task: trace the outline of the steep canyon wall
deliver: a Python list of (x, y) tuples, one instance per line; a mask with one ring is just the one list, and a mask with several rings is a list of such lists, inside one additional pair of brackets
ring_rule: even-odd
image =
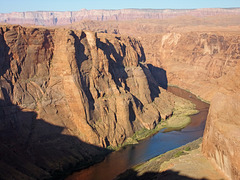
[(239, 62), (235, 69), (230, 73), (222, 77), (221, 80), (222, 86), (219, 90), (219, 92), (215, 94), (211, 102), (210, 110), (209, 112), (203, 140), (203, 150), (204, 154), (210, 158), (230, 179), (236, 180), (240, 178), (239, 169), (240, 171), (240, 156), (239, 152), (240, 146), (239, 147), (240, 141), (240, 120), (239, 122), (240, 116), (239, 112), (240, 106), (240, 99), (239, 95), (240, 91), (240, 80), (239, 82), (240, 74), (240, 67)]
[(0, 26), (0, 73), (1, 77), (0, 82), (1, 89), (0, 94), (0, 121), (1, 157), (5, 157), (0, 163), (3, 178), (48, 178), (56, 174), (56, 170), (60, 171), (76, 166), (79, 162), (83, 164), (92, 162), (96, 156), (103, 155), (107, 146), (117, 146), (122, 144), (126, 138), (132, 136), (134, 132), (143, 128), (150, 129), (154, 128), (158, 122), (172, 114), (176, 97), (160, 88), (151, 73), (145, 61), (145, 56), (142, 45), (134, 38), (100, 34), (89, 31), (63, 29), (28, 28), (18, 26)]
[[(106, 23), (102, 26), (95, 26), (99, 23), (90, 22), (89, 28), (101, 28), (94, 30), (107, 29), (107, 32), (117, 32), (123, 34), (129, 33), (138, 38), (141, 42), (145, 51), (146, 62), (155, 66), (163, 68), (166, 72), (168, 83), (187, 89), (211, 103), (210, 110), (207, 121), (203, 142), (203, 152), (208, 157), (231, 179), (239, 179), (239, 144), (239, 102), (239, 96), (240, 82), (239, 78), (240, 40), (240, 33), (236, 30), (240, 27), (228, 27), (225, 25), (213, 28), (208, 26), (202, 27), (198, 25), (182, 27), (184, 26), (178, 24), (172, 29), (163, 25), (161, 29), (158, 23), (151, 22), (144, 24), (136, 21), (134, 27), (128, 29), (120, 23), (116, 27), (116, 24)], [(84, 24), (77, 24), (83, 27), (87, 28)]]
[[(203, 141), (203, 152), (214, 161), (231, 179), (239, 179), (239, 115), (239, 77), (240, 41), (238, 9), (218, 11), (220, 16), (211, 16), (218, 14), (213, 10), (209, 10), (192, 10), (193, 14), (190, 18), (182, 16), (190, 11), (179, 11), (174, 14), (181, 14), (181, 18), (164, 21), (172, 15), (167, 16), (165, 10), (157, 13), (165, 13), (164, 17), (159, 15), (163, 21), (153, 20), (142, 20), (130, 21), (129, 17), (138, 18), (157, 18), (148, 11), (140, 11), (133, 16), (126, 10), (130, 15), (110, 15), (117, 11), (107, 11), (109, 16), (101, 11), (96, 11), (97, 15), (93, 17), (89, 15), (90, 11), (82, 10), (81, 13), (85, 13), (84, 17), (99, 21), (86, 21), (79, 23), (70, 16), (63, 20), (59, 17), (54, 19), (57, 14), (41, 15), (30, 12), (29, 18), (14, 18), (23, 16), (15, 13), (13, 17), (6, 15), (1, 15), (1, 17), (9, 16), (6, 22), (13, 23), (29, 23), (41, 25), (56, 25), (73, 23), (65, 29), (23, 28), (19, 26), (2, 26), (0, 39), (1, 89), (1, 104), (2, 122), (1, 129), (5, 150), (13, 152), (19, 145), (12, 143), (11, 139), (17, 138), (32, 154), (40, 147), (45, 150), (43, 156), (50, 157), (50, 152), (36, 142), (47, 143), (57, 142), (56, 132), (65, 138), (70, 135), (82, 139), (77, 152), (73, 146), (76, 138), (64, 146), (73, 148), (68, 158), (76, 162), (80, 159), (91, 159), (92, 156), (104, 152), (99, 146), (118, 145), (140, 128), (153, 128), (158, 121), (170, 115), (174, 106), (174, 97), (158, 87), (158, 72), (152, 74), (147, 64), (151, 64), (162, 72), (166, 72), (165, 81), (189, 90), (207, 101), (211, 101), (211, 105)], [(46, 159), (40, 160), (47, 167), (51, 167)], [(44, 140), (45, 134), (51, 135), (49, 141)], [(193, 18), (207, 15), (213, 18)], [(115, 34), (121, 34), (124, 36), (104, 34), (107, 32)], [(8, 170), (12, 168), (5, 168), (8, 163), (0, 165)], [(96, 146), (89, 146), (85, 142), (90, 142)], [(95, 34), (87, 30), (102, 32)], [(30, 148), (28, 144), (37, 144)], [(136, 38), (128, 38), (128, 34)], [(7, 138), (13, 132), (14, 136)], [(42, 122), (46, 122), (48, 129)], [(122, 22), (114, 20), (127, 20)], [(23, 135), (18, 137), (20, 131)], [(36, 168), (43, 167), (38, 164)], [(22, 119), (30, 119), (23, 122)], [(70, 27), (77, 30), (70, 30)], [(34, 164), (31, 158), (30, 163)], [(43, 14), (48, 12), (38, 12)], [(36, 14), (41, 18), (36, 18)], [(36, 124), (34, 120), (39, 120)]]
[(240, 34), (237, 32), (196, 32), (176, 33), (169, 33), (151, 37), (153, 38), (143, 37), (141, 40), (145, 49), (147, 60), (150, 63), (156, 66), (161, 67), (166, 70), (169, 84), (174, 84), (189, 90), (206, 100), (210, 101), (214, 95), (223, 84), (220, 81), (221, 77), (233, 71), (237, 64), (240, 58)]
[(158, 35), (153, 35), (154, 38), (142, 37), (141, 41), (145, 50), (148, 62), (153, 64), (166, 70), (169, 83), (188, 89), (195, 94), (210, 102), (210, 108), (203, 139), (203, 153), (208, 157), (231, 179), (240, 179), (239, 173), (240, 167), (239, 146), (240, 136), (239, 132), (240, 126), (239, 122), (240, 118), (240, 108), (239, 99), (240, 81), (239, 76), (240, 68), (240, 33), (229, 30), (228, 31), (198, 32), (174, 32)]

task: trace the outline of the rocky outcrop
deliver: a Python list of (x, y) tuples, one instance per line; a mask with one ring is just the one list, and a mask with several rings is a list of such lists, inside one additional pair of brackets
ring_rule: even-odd
[(63, 25), (70, 24), (84, 20), (109, 21), (109, 20), (113, 21), (117, 21), (143, 19), (166, 19), (181, 16), (192, 15), (190, 16), (201, 17), (221, 15), (235, 15), (240, 14), (240, 10), (238, 8), (232, 9), (221, 9), (185, 9), (181, 10), (165, 9), (132, 9), (110, 10), (89, 10), (83, 9), (79, 11), (70, 11), (62, 12), (46, 11), (24, 12), (0, 13), (0, 22), (8, 23), (13, 24), (29, 24), (50, 26), (55, 25)]
[(240, 133), (239, 135), (240, 121), (239, 123), (240, 116), (239, 111), (240, 107), (239, 84), (240, 73), (240, 68), (239, 63), (236, 67), (235, 71), (231, 72), (227, 75), (221, 79), (223, 86), (219, 91), (214, 97), (211, 102), (211, 104), (203, 139), (203, 153), (208, 157), (212, 159), (230, 179), (240, 179), (240, 161), (239, 163), (240, 156), (239, 152), (240, 146)]
[[(208, 157), (231, 179), (240, 179), (239, 171), (240, 167), (239, 162), (239, 140), (240, 142), (239, 130), (240, 126), (239, 121), (240, 117), (239, 110), (240, 109), (239, 98), (240, 83), (239, 79), (240, 37), (240, 33), (227, 31), (225, 32), (174, 32), (157, 36), (153, 39), (147, 38), (142, 41), (148, 61), (157, 66), (163, 67), (166, 71), (169, 83), (183, 87), (211, 102), (209, 114), (207, 120), (203, 141), (203, 152)], [(154, 47), (154, 53), (151, 52), (152, 48)], [(153, 43), (158, 47), (153, 46)]]
[[(79, 162), (83, 165), (92, 162), (94, 158), (107, 152), (102, 147), (121, 145), (127, 137), (132, 136), (135, 131), (144, 128), (151, 129), (155, 127), (158, 122), (171, 114), (174, 107), (174, 96), (159, 88), (148, 67), (145, 63), (145, 55), (140, 42), (132, 38), (100, 34), (88, 31), (63, 29), (26, 28), (19, 26), (1, 26), (0, 31), (0, 72), (1, 78), (0, 105), (1, 121), (0, 130), (1, 148), (1, 157), (5, 157), (0, 163), (4, 172), (2, 176), (6, 179), (20, 177), (46, 178), (55, 175), (57, 171), (76, 166)], [(17, 161), (10, 161), (14, 157)], [(37, 174), (31, 174), (32, 170)]]
[[(170, 84), (174, 84), (189, 90), (206, 100), (211, 101), (211, 105), (203, 141), (203, 150), (204, 154), (215, 162), (230, 179), (239, 179), (239, 138), (239, 88), (239, 64), (240, 53), (239, 49), (240, 45), (240, 33), (236, 30), (240, 27), (231, 27), (231, 22), (234, 22), (234, 17), (229, 17), (229, 25), (225, 16), (219, 19), (215, 18), (205, 22), (201, 19), (183, 18), (181, 22), (186, 20), (190, 23), (184, 28), (184, 24), (178, 23), (175, 25), (160, 26), (157, 21), (145, 22), (141, 24), (135, 21), (132, 26), (125, 22), (126, 26), (120, 23), (105, 23), (102, 27), (96, 26), (97, 22), (90, 22), (89, 27), (85, 25), (81, 26), (87, 28), (93, 28), (107, 29), (107, 32), (117, 32), (123, 34), (129, 33), (140, 39), (145, 51), (146, 59), (148, 63), (152, 64), (156, 67), (160, 67), (165, 70), (167, 79)], [(175, 21), (160, 21), (163, 23), (175, 23)]]
[(226, 74), (234, 70), (240, 57), (239, 44), (240, 46), (240, 34), (236, 32), (185, 32), (187, 33), (179, 32), (170, 33), (159, 35), (155, 35), (150, 38), (146, 37), (141, 37), (141, 41), (146, 53), (146, 58), (148, 62), (158, 67), (161, 67), (166, 70), (167, 77), (170, 84), (174, 84), (189, 90), (205, 99), (210, 101), (214, 95), (222, 85), (219, 80)]
[(218, 16), (206, 18), (197, 18), (192, 16), (184, 17), (186, 16), (165, 20), (158, 21), (160, 20), (123, 21), (119, 22), (107, 21), (103, 22), (91, 21), (86, 21), (66, 26), (76, 29), (86, 29), (101, 32), (116, 33), (126, 35), (130, 35), (140, 40), (144, 49), (147, 63), (155, 66), (161, 68), (166, 71), (166, 75), (169, 83), (174, 84), (189, 90), (207, 100), (208, 100), (209, 102), (221, 85), (218, 81), (220, 77), (229, 72), (233, 71), (239, 58), (239, 46), (240, 42), (239, 35), (239, 24), (238, 22), (239, 16)]
[[(147, 24), (133, 22), (126, 24), (109, 22), (100, 27), (99, 23), (91, 21), (82, 23), (79, 27), (86, 29), (93, 29), (100, 32), (108, 32), (126, 34), (132, 34), (140, 40), (142, 44), (137, 40), (132, 38), (85, 31), (63, 29), (25, 28), (18, 26), (2, 26), (0, 32), (0, 60), (1, 90), (0, 94), (1, 102), (1, 148), (1, 154), (7, 155), (0, 165), (4, 172), (12, 172), (33, 177), (50, 177), (49, 172), (58, 169), (62, 169), (68, 161), (73, 167), (78, 162), (91, 162), (94, 155), (98, 155), (105, 152), (99, 146), (118, 145), (140, 128), (153, 128), (160, 118), (164, 118), (171, 114), (174, 103), (173, 97), (158, 87), (151, 71), (157, 67), (162, 67), (155, 75), (163, 74), (167, 83), (174, 84), (189, 90), (209, 101), (212, 100), (203, 142), (203, 150), (206, 155), (211, 158), (233, 179), (239, 179), (238, 149), (239, 139), (238, 129), (239, 91), (238, 68), (240, 35), (236, 28), (229, 27), (227, 22), (226, 27), (209, 31), (209, 27), (203, 29), (197, 24), (194, 28), (184, 27), (184, 24), (176, 27), (167, 24), (166, 28), (155, 24), (157, 21), (151, 21)], [(10, 155), (19, 161), (22, 166), (10, 163)], [(38, 175), (31, 175), (30, 166), (35, 168)], [(199, 21), (189, 19), (190, 23)], [(154, 68), (145, 64), (152, 63)], [(95, 146), (90, 145), (85, 142), (93, 143)], [(20, 157), (19, 152), (25, 152)], [(20, 22), (18, 18), (14, 23)], [(221, 18), (218, 25), (222, 23)], [(51, 22), (47, 25), (55, 24)]]
[(211, 101), (210, 109), (206, 125), (203, 141), (203, 153), (217, 164), (230, 179), (239, 179), (239, 142), (240, 138), (239, 133), (239, 108), (240, 110), (239, 101), (239, 79), (240, 37), (240, 33), (228, 31), (224, 32), (176, 32), (167, 33), (151, 36), (156, 38), (142, 37), (141, 41), (145, 50), (148, 62), (153, 64), (166, 70), (169, 84), (175, 84), (191, 91), (207, 100)]
[[(220, 19), (216, 18), (205, 22), (201, 19), (196, 19), (196, 21), (191, 18), (183, 19), (179, 22), (186, 21), (190, 23), (182, 24), (178, 22), (174, 25), (160, 26), (157, 21), (145, 22), (141, 24), (135, 21), (131, 27), (127, 22), (125, 27), (120, 23), (117, 25), (111, 22), (105, 23), (102, 27), (98, 26), (102, 29), (107, 29), (107, 32), (118, 32), (122, 34), (129, 33), (140, 39), (145, 51), (145, 55), (148, 63), (152, 64), (156, 67), (161, 67), (165, 71), (168, 83), (180, 86), (191, 91), (206, 100), (211, 101), (211, 107), (207, 122), (204, 138), (203, 148), (204, 154), (213, 159), (220, 168), (232, 179), (239, 179), (239, 155), (238, 151), (239, 137), (238, 133), (239, 125), (239, 109), (238, 96), (240, 87), (239, 82), (238, 72), (240, 72), (238, 62), (239, 64), (240, 53), (239, 49), (240, 45), (240, 33), (236, 30), (240, 27), (231, 27), (231, 22), (235, 21), (233, 17), (229, 17), (229, 22), (225, 16)], [(88, 28), (97, 28), (96, 22), (91, 22)], [(175, 23), (175, 21), (161, 21), (161, 23)], [(88, 27), (83, 24), (78, 24), (86, 28)]]

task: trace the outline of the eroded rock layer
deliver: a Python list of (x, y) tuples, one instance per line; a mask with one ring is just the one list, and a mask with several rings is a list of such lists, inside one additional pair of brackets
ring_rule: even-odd
[(173, 32), (156, 35), (152, 35), (151, 38), (142, 36), (141, 41), (145, 50), (148, 62), (153, 64), (166, 70), (166, 73), (169, 83), (183, 87), (198, 95), (204, 99), (210, 101), (210, 109), (205, 130), (203, 144), (203, 151), (206, 156), (211, 158), (223, 171), (230, 179), (239, 179), (239, 173), (240, 169), (239, 144), (240, 136), (239, 132), (240, 113), (239, 98), (240, 82), (239, 78), (240, 40), (240, 33), (229, 30), (208, 32), (201, 31), (189, 32)]
[(100, 32), (116, 33), (126, 35), (130, 35), (140, 40), (144, 49), (147, 63), (151, 64), (164, 70), (169, 83), (176, 85), (189, 90), (206, 100), (210, 101), (211, 99), (221, 86), (219, 79), (226, 74), (234, 70), (234, 68), (240, 57), (239, 46), (240, 42), (239, 23), (239, 16), (219, 16), (204, 18), (199, 18), (192, 16), (185, 16), (164, 20), (142, 20), (114, 22), (112, 21), (99, 22), (95, 21), (86, 21), (73, 24), (67, 27), (78, 29), (79, 28), (92, 30)]
[(211, 102), (211, 104), (203, 139), (203, 150), (204, 154), (213, 160), (225, 173), (230, 179), (236, 180), (240, 178), (240, 156), (239, 152), (240, 146), (240, 116), (239, 112), (240, 108), (240, 95), (239, 97), (240, 89), (240, 80), (239, 82), (240, 74), (240, 68), (239, 63), (233, 72), (230, 73), (222, 78), (221, 79), (223, 86), (219, 91), (214, 97)]
[[(158, 85), (145, 62), (145, 55), (140, 42), (132, 38), (93, 33), (88, 31), (62, 29), (26, 28), (19, 26), (1, 26), (0, 31), (0, 71), (1, 79), (0, 83), (1, 115), (0, 133), (1, 153), (4, 157), (0, 163), (4, 178), (30, 177), (37, 178), (46, 178), (56, 174), (56, 170), (63, 170), (82, 162), (92, 162), (94, 156), (100, 155), (106, 152), (102, 147), (121, 145), (127, 137), (132, 136), (134, 132), (142, 128), (152, 129), (161, 120), (171, 115), (174, 105), (174, 97), (158, 87)], [(11, 162), (11, 158), (16, 159)]]
[[(145, 38), (141, 41), (145, 49), (146, 55), (148, 62), (156, 66), (159, 66), (166, 70), (169, 84), (174, 84), (189, 90), (202, 97), (202, 98), (210, 101), (213, 96), (222, 85), (220, 81), (221, 77), (233, 71), (240, 58), (240, 53), (239, 49), (240, 45), (240, 34), (237, 32), (190, 32), (182, 33), (184, 32), (174, 33), (175, 32), (156, 36), (155, 39)], [(150, 51), (152, 44), (155, 44), (154, 51)]]
[(55, 25), (62, 25), (71, 24), (75, 22), (78, 22), (82, 20), (90, 20), (105, 21), (109, 20), (114, 21), (130, 20), (143, 19), (166, 19), (180, 16), (189, 15), (199, 17), (213, 16), (220, 15), (235, 15), (240, 14), (240, 8), (224, 9), (216, 8), (211, 9), (209, 8), (207, 9), (184, 9), (180, 10), (168, 9), (131, 9), (109, 10), (91, 10), (83, 9), (79, 11), (68, 11), (62, 12), (46, 11), (20, 12), (4, 13), (0, 13), (0, 22), (3, 22), (13, 24), (25, 24), (44, 25), (48, 26)]
[[(210, 109), (205, 130), (203, 144), (203, 150), (204, 154), (212, 159), (223, 171), (230, 179), (240, 179), (239, 172), (240, 168), (239, 164), (240, 160), (239, 153), (239, 144), (240, 136), (239, 132), (240, 113), (239, 98), (240, 82), (239, 78), (240, 40), (240, 34), (237, 32), (225, 31), (227, 32), (189, 32), (185, 33), (179, 32), (174, 32), (162, 35), (159, 35), (159, 40), (151, 40), (154, 42), (158, 41), (158, 47), (156, 47), (156, 56), (152, 56), (152, 63), (156, 66), (161, 66), (166, 70), (169, 83), (174, 84), (187, 89), (202, 97), (210, 102)], [(150, 61), (152, 53), (146, 53), (146, 58)], [(150, 52), (147, 47), (151, 47), (143, 42), (146, 52)], [(145, 42), (149, 43), (149, 39)]]

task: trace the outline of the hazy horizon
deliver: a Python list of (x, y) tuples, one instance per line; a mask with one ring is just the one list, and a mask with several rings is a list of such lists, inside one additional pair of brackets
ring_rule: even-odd
[(84, 8), (77, 10), (72, 10), (74, 11), (69, 10), (63, 11), (65, 10), (59, 10), (53, 11), (55, 10), (37, 10), (21, 11), (4, 12), (0, 12), (1, 14), (8, 13), (13, 13), (18, 12), (16, 13), (27, 12), (73, 12), (85, 10), (89, 11), (94, 10), (114, 11), (115, 10), (126, 10), (124, 9), (129, 10), (187, 10), (204, 9), (240, 9), (240, 7), (236, 7), (220, 8), (222, 7), (218, 8), (217, 7), (215, 8), (185, 8), (181, 9), (167, 8), (163, 8), (159, 9), (155, 8), (129, 8), (113, 9), (88, 9)]
[(131, 0), (123, 0), (118, 3), (109, 0), (105, 0), (101, 1), (95, 0), (82, 1), (70, 0), (66, 1), (62, 0), (54, 0), (50, 1), (44, 0), (40, 1), (22, 0), (23, 1), (15, 0), (5, 1), (1, 2), (0, 13), (22, 12), (37, 11), (79, 11), (83, 9), (92, 10), (96, 9), (97, 10), (108, 10), (131, 9), (191, 9), (214, 8), (240, 8), (240, 1), (236, 0), (205, 0), (198, 2), (197, 1), (185, 0), (180, 1), (176, 0), (160, 1), (162, 0), (147, 0), (149, 1), (141, 0), (137, 1)]

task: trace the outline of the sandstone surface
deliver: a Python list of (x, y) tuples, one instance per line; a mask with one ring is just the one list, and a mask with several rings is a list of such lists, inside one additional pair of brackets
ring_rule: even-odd
[[(81, 29), (95, 31), (103, 33), (109, 33), (126, 35), (130, 35), (140, 40), (145, 51), (146, 61), (158, 67), (166, 69), (168, 79), (170, 84), (175, 84), (189, 90), (207, 100), (210, 101), (216, 91), (219, 87), (218, 78), (227, 72), (233, 69), (238, 59), (239, 29), (239, 8), (231, 9), (204, 9), (182, 10), (151, 10), (145, 9), (141, 10), (137, 9), (107, 10), (89, 10), (83, 9), (77, 12), (29, 12), (6, 14), (0, 14), (2, 18), (7, 17), (11, 19), (12, 15), (17, 19), (13, 23), (21, 24), (26, 20), (35, 19), (28, 24), (53, 25), (72, 24), (66, 27), (72, 29)], [(52, 17), (59, 16), (57, 23), (53, 23)], [(44, 23), (48, 18), (52, 19), (48, 23)], [(70, 19), (72, 20), (60, 20), (61, 18)], [(11, 23), (9, 20), (5, 23)]]
[(152, 179), (161, 180), (201, 180), (205, 179), (212, 180), (225, 180), (228, 178), (215, 167), (201, 152), (201, 138), (196, 140), (185, 145), (175, 149), (167, 152), (148, 161), (138, 165), (126, 171), (114, 179), (121, 180), (129, 179), (142, 180)]
[[(187, 89), (206, 100), (210, 101), (214, 95), (222, 85), (220, 81), (221, 77), (230, 72), (233, 71), (240, 57), (239, 47), (240, 43), (240, 34), (238, 28), (231, 30), (231, 28), (227, 29), (221, 27), (213, 29), (206, 27), (202, 30), (197, 30), (198, 26), (187, 29), (183, 32), (184, 28), (177, 31), (174, 30), (169, 32), (165, 31), (169, 28), (165, 27), (159, 34), (153, 27), (154, 22), (145, 24), (149, 30), (139, 28), (139, 22), (131, 28), (127, 22), (128, 28), (123, 28), (123, 24), (116, 25), (113, 23), (107, 23), (98, 27), (98, 23), (90, 22), (85, 22), (86, 24), (79, 24), (75, 26), (75, 28), (82, 28), (91, 29), (102, 32), (105, 28), (109, 32), (113, 32), (115, 31), (121, 34), (131, 34), (140, 40), (144, 49), (147, 63), (151, 64), (156, 67), (162, 68), (162, 77), (165, 76), (169, 84), (173, 84), (183, 88)], [(145, 34), (150, 30), (151, 34)], [(88, 27), (85, 25), (90, 23)], [(74, 28), (75, 25), (70, 26)], [(137, 27), (139, 31), (134, 28)]]
[(106, 146), (119, 146), (136, 131), (143, 128), (152, 129), (159, 123), (161, 119), (165, 119), (172, 114), (175, 102), (175, 97), (159, 87), (146, 63), (145, 55), (142, 46), (139, 41), (133, 38), (104, 34), (98, 34), (90, 31), (72, 30), (62, 28), (50, 29), (31, 27), (27, 28), (19, 26), (0, 26), (0, 76), (1, 121), (0, 130), (1, 147), (1, 157), (5, 157), (1, 162), (2, 178), (47, 178), (57, 175), (57, 171), (62, 171), (80, 163), (82, 168), (84, 164), (93, 162), (94, 158), (104, 154)]
[(190, 15), (161, 20), (145, 20), (147, 19), (130, 21), (106, 21), (102, 22), (94, 21), (85, 21), (71, 24), (71, 25), (65, 27), (76, 29), (80, 29), (93, 30), (98, 32), (118, 34), (126, 35), (130, 35), (141, 41), (145, 54), (147, 63), (148, 63), (165, 70), (167, 79), (170, 84), (174, 84), (189, 90), (206, 100), (210, 101), (221, 85), (218, 80), (226, 73), (233, 71), (239, 58), (239, 35), (240, 25), (238, 20), (240, 15), (218, 15), (211, 17), (195, 17)]
[[(188, 21), (183, 23), (178, 22), (179, 18), (163, 21), (163, 25), (159, 25), (160, 21), (138, 22), (133, 22), (134, 27), (131, 27), (129, 22), (125, 22), (126, 27), (120, 23), (107, 22), (101, 26), (96, 26), (97, 22), (88, 22), (76, 24), (76, 28), (79, 26), (89, 29), (93, 28), (98, 31), (103, 31), (122, 34), (131, 34), (140, 40), (145, 51), (145, 55), (148, 63), (152, 64), (156, 67), (161, 67), (166, 76), (169, 83), (188, 89), (211, 103), (210, 111), (207, 122), (203, 143), (203, 152), (208, 157), (231, 179), (239, 179), (239, 136), (239, 87), (239, 62), (240, 54), (239, 47), (240, 43), (239, 24), (235, 22), (235, 17), (222, 17), (222, 21), (216, 17), (212, 19), (205, 20), (201, 19), (196, 19), (192, 18), (181, 18)], [(213, 26), (209, 25), (211, 21)], [(74, 23), (71, 27), (75, 27)], [(90, 25), (87, 28), (86, 24)]]
[(219, 166), (225, 174), (231, 179), (240, 179), (240, 156), (239, 152), (240, 146), (239, 147), (240, 141), (240, 120), (239, 122), (240, 116), (239, 112), (240, 108), (239, 84), (240, 72), (239, 63), (233, 72), (230, 73), (222, 78), (223, 87), (219, 91), (214, 97), (211, 102), (210, 110), (209, 112), (203, 140), (203, 153)]
[[(233, 71), (240, 57), (239, 47), (240, 43), (240, 34), (236, 32), (198, 32), (176, 33), (173, 32), (158, 36), (156, 46), (156, 54), (149, 53), (148, 46), (150, 49), (150, 43), (152, 42), (143, 41), (148, 61), (156, 66), (160, 66), (166, 70), (169, 84), (174, 84), (189, 90), (206, 100), (210, 101), (213, 96), (223, 84), (219, 82), (221, 77), (230, 72)], [(148, 43), (146, 46), (144, 42)]]
[[(62, 15), (55, 19), (56, 14), (41, 12), (37, 13), (29, 12), (23, 18), (24, 13), (1, 14), (2, 22), (13, 23), (25, 23), (43, 25), (58, 25), (72, 23), (67, 29), (22, 28), (18, 27), (2, 26), (0, 40), (1, 88), (2, 109), (0, 113), (4, 114), (1, 130), (6, 133), (1, 139), (11, 142), (8, 138), (8, 129), (18, 125), (23, 129), (24, 138), (18, 142), (26, 142), (22, 140), (28, 138), (26, 145), (33, 140), (38, 141), (42, 135), (38, 130), (31, 131), (45, 126), (26, 121), (22, 124), (21, 118), (13, 118), (22, 116), (26, 119), (41, 119), (57, 126), (56, 132), (66, 135), (76, 136), (84, 141), (105, 147), (109, 145), (117, 145), (122, 143), (126, 137), (131, 136), (133, 132), (142, 127), (151, 128), (158, 122), (160, 117), (167, 117), (171, 112), (173, 105), (170, 95), (162, 96), (164, 91), (158, 88), (155, 79), (161, 74), (171, 83), (187, 89), (211, 102), (210, 110), (203, 142), (203, 152), (220, 166), (227, 175), (233, 179), (239, 179), (239, 133), (239, 79), (238, 75), (239, 69), (238, 63), (240, 56), (239, 48), (240, 42), (238, 9), (222, 10), (204, 9), (206, 10), (179, 11), (175, 14), (184, 16), (168, 19), (163, 19), (174, 16), (165, 14), (167, 10), (159, 12), (166, 15), (160, 20), (138, 20), (130, 21), (129, 17), (137, 18), (129, 12), (124, 17), (111, 15), (112, 11), (107, 15), (102, 11), (96, 11), (97, 15), (92, 17), (90, 11), (82, 10), (86, 18), (98, 21), (84, 21), (78, 24), (76, 19), (71, 22), (71, 15)], [(148, 10), (136, 15), (138, 19), (156, 18)], [(152, 77), (148, 63), (162, 69)], [(90, 155), (86, 157), (83, 152), (81, 157), (90, 158), (94, 153), (98, 155), (101, 150), (93, 146)], [(123, 34), (125, 37), (108, 35), (103, 33)], [(168, 108), (165, 113), (163, 104), (157, 102), (166, 102)], [(14, 146), (10, 145), (6, 150), (14, 151)], [(93, 30), (102, 33), (94, 34), (86, 30)], [(76, 30), (70, 31), (69, 27), (76, 29), (84, 29), (84, 31)], [(90, 136), (86, 137), (82, 132), (89, 132)], [(42, 13), (51, 19), (44, 19)], [(78, 121), (79, 111), (82, 122)], [(17, 133), (12, 138), (20, 138)], [(119, 20), (128, 20), (126, 21), (115, 21), (117, 16)], [(135, 39), (126, 37), (131, 34)], [(1, 167), (9, 167), (4, 163)], [(39, 18), (32, 18), (37, 14)], [(186, 13), (193, 16), (188, 17)]]

